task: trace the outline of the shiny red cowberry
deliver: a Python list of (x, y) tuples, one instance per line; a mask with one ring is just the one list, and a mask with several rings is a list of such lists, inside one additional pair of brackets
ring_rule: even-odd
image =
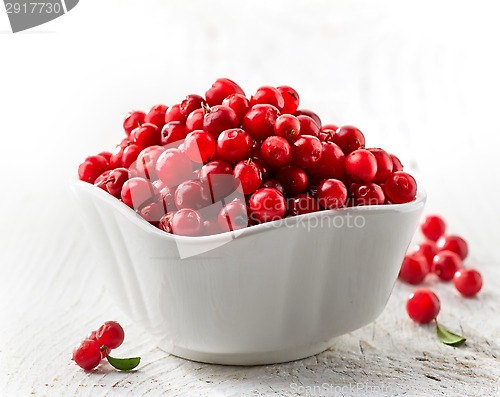
[(145, 112), (141, 111), (133, 111), (129, 113), (128, 113), (124, 120), (123, 125), (124, 130), (127, 136), (136, 128), (145, 122), (146, 114)]
[(236, 128), (223, 131), (219, 136), (217, 140), (217, 152), (221, 159), (234, 163), (249, 158), (253, 148), (253, 142), (251, 137), (245, 130)]
[(299, 136), (301, 132), (300, 127), (300, 122), (295, 116), (288, 114), (283, 114), (278, 117), (274, 126), (274, 132), (276, 135), (286, 139), (287, 141), (292, 142), (296, 140)]
[(165, 123), (165, 118), (166, 112), (168, 109), (167, 105), (159, 104), (154, 106), (153, 106), (145, 117), (144, 122), (145, 123), (150, 123), (156, 125), (160, 131), (162, 131), (161, 130)]
[(244, 194), (247, 195), (254, 193), (260, 186), (262, 182), (262, 174), (259, 166), (251, 160), (244, 160), (236, 164), (234, 168), (233, 174), (237, 181), (241, 182), (242, 189)]
[(192, 172), (192, 166), (191, 162), (187, 156), (179, 150), (173, 148), (167, 150), (161, 154), (156, 163), (156, 172), (158, 176), (167, 187), (176, 186), (185, 180), (190, 179)]
[(108, 162), (105, 157), (99, 155), (87, 157), (84, 162), (79, 165), (78, 171), (79, 179), (86, 182), (93, 184), (97, 178), (105, 171), (109, 170), (110, 166)]
[(205, 96), (207, 102), (209, 106), (218, 105), (222, 103), (224, 99), (233, 94), (240, 94), (244, 96), (245, 94), (241, 87), (233, 81), (229, 79), (225, 78), (218, 78), (214, 83), (209, 90), (206, 91)]
[(483, 282), (481, 274), (475, 269), (467, 268), (469, 269), (462, 269), (456, 272), (453, 278), (453, 281), (456, 288), (463, 296), (470, 297), (474, 296), (481, 290)]
[(284, 105), (281, 111), (284, 114), (293, 114), (297, 111), (300, 101), (299, 95), (296, 90), (291, 87), (287, 86), (280, 86), (276, 88), (281, 94), (284, 100)]
[(144, 204), (152, 200), (158, 193), (155, 187), (148, 181), (142, 178), (138, 177), (134, 177), (126, 181), (123, 185), (121, 192), (121, 198), (124, 203), (128, 206), (133, 209), (137, 209), (141, 208)]
[(239, 127), (240, 123), (239, 117), (237, 115), (234, 110), (229, 107), (221, 105), (213, 106), (204, 116), (203, 125), (203, 130), (210, 133), (216, 140), (222, 132), (226, 130)]
[(446, 229), (446, 225), (443, 219), (436, 215), (428, 215), (423, 221), (420, 226), (422, 232), (425, 237), (430, 240), (435, 242), (439, 240), (445, 233)]
[(302, 168), (309, 168), (314, 166), (318, 164), (321, 159), (322, 153), (322, 145), (319, 139), (313, 136), (309, 135), (300, 135), (300, 137), (291, 144), (293, 160), (294, 164)]
[(250, 102), (244, 95), (240, 94), (232, 94), (227, 97), (223, 100), (222, 105), (226, 106), (232, 109), (236, 114), (241, 122), (244, 116), (250, 108)]
[(373, 178), (373, 182), (379, 184), (384, 183), (392, 172), (393, 168), (393, 164), (392, 160), (390, 156), (387, 152), (382, 149), (378, 148), (371, 148), (366, 150), (370, 152), (375, 156), (377, 164), (377, 171), (375, 177)]
[(414, 200), (417, 192), (417, 185), (415, 179), (409, 174), (405, 172), (401, 171), (397, 171), (390, 174), (384, 186), (384, 192), (386, 196), (392, 203), (396, 204), (400, 204), (409, 202)]
[(282, 111), (285, 104), (284, 98), (279, 90), (271, 86), (263, 86), (258, 88), (255, 94), (251, 97), (250, 101), (250, 105), (253, 106), (259, 104), (267, 104), (275, 106), (279, 111)]
[(351, 193), (354, 200), (355, 205), (359, 206), (374, 205), (380, 205), (384, 204), (385, 200), (385, 195), (382, 188), (378, 185), (374, 183), (369, 183), (365, 184), (352, 184), (356, 186), (351, 186)]
[(261, 148), (261, 154), (265, 161), (272, 167), (278, 168), (282, 167), (290, 162), (292, 158), (292, 151), (291, 147), (289, 143), (285, 138), (278, 136), (270, 136), (263, 141)]
[(204, 163), (210, 159), (214, 155), (216, 151), (216, 142), (212, 135), (205, 131), (201, 130), (196, 130), (189, 133), (186, 137), (184, 144), (184, 153), (189, 157), (191, 161), (198, 163)]
[(319, 184), (316, 195), (318, 201), (321, 207), (328, 209), (335, 209), (343, 207), (345, 205), (347, 198), (347, 189), (343, 182), (335, 179), (326, 179)]
[(313, 197), (309, 195), (305, 194), (300, 194), (288, 201), (288, 212), (289, 216), (301, 215), (319, 211), (321, 210), (320, 206), (317, 200)]
[(462, 261), (458, 254), (454, 252), (450, 251), (441, 251), (434, 257), (431, 270), (443, 281), (448, 281), (452, 280), (455, 274), (462, 266)]
[(85, 370), (89, 371), (93, 369), (98, 366), (101, 361), (101, 352), (99, 344), (94, 340), (86, 339), (77, 346), (73, 352), (72, 359), (79, 366)]
[(418, 323), (429, 323), (437, 317), (440, 311), (440, 301), (436, 294), (430, 290), (426, 289), (419, 289), (410, 294), (406, 306), (407, 313), (411, 319)]
[(292, 197), (304, 192), (307, 188), (308, 184), (308, 177), (305, 171), (301, 168), (294, 165), (287, 165), (279, 170), (277, 174), (276, 173), (276, 178), (283, 187), (287, 195)]
[(246, 205), (240, 201), (236, 200), (229, 203), (224, 206), (221, 210), (218, 216), (218, 224), (221, 231), (233, 231), (241, 229), (247, 227), (249, 223), (248, 213)]
[(264, 104), (259, 104), (252, 107), (245, 115), (242, 122), (243, 129), (249, 133), (254, 140), (261, 141), (274, 134), (274, 126), (279, 115), (279, 111), (275, 106)]
[(103, 324), (97, 331), (96, 336), (98, 342), (101, 346), (105, 346), (111, 349), (115, 349), (120, 346), (123, 342), (124, 338), (124, 331), (120, 324), (115, 321), (108, 321)]
[(429, 267), (428, 267), (426, 258), (422, 255), (416, 254), (411, 254), (406, 256), (403, 260), (401, 268), (398, 277), (402, 280), (410, 284), (416, 285), (421, 283), (425, 278), (429, 272)]
[(363, 149), (359, 149), (352, 152), (346, 157), (345, 164), (345, 171), (350, 180), (357, 183), (369, 183), (373, 180), (377, 172), (377, 160), (373, 154), (367, 150)]
[(458, 236), (454, 235), (442, 236), (438, 241), (437, 244), (439, 251), (450, 251), (454, 252), (459, 255), (462, 260), (466, 258), (468, 254), (468, 245), (466, 241), (462, 238)]
[(321, 142), (322, 148), (321, 160), (315, 165), (309, 168), (308, 170), (311, 174), (328, 178), (340, 179), (344, 175), (345, 167), (345, 155), (339, 146), (332, 142), (328, 141)]
[(192, 209), (184, 208), (174, 213), (171, 220), (171, 225), (173, 232), (178, 235), (185, 236), (198, 236), (202, 234), (203, 228), (203, 219), (198, 211)]
[(284, 197), (277, 189), (271, 188), (261, 188), (252, 195), (249, 202), (252, 213), (253, 220), (261, 223), (281, 219), (283, 218), (286, 212), (286, 202)]
[(358, 128), (348, 125), (344, 125), (346, 126), (342, 126), (338, 129), (333, 137), (333, 142), (337, 144), (343, 151), (347, 155), (352, 152), (356, 150), (361, 149), (365, 147), (365, 138), (362, 132)]

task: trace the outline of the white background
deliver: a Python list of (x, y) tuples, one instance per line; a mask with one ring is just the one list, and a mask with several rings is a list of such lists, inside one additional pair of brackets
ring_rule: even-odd
[[(34, 351), (53, 352), (34, 334), (47, 336), (62, 330), (54, 326), (64, 313), (96, 314), (66, 331), (64, 349), (79, 339), (77, 332), (87, 332), (86, 325), (116, 313), (103, 303), (102, 281), (87, 274), (93, 262), (85, 256), (88, 244), (80, 229), (71, 196), (67, 194), (68, 180), (75, 177), (77, 166), (85, 156), (113, 148), (122, 138), (122, 117), (131, 109), (146, 109), (157, 103), (176, 104), (188, 93), (203, 93), (217, 77), (228, 77), (238, 82), (249, 95), (260, 85), (291, 85), (300, 92), (302, 106), (316, 110), (325, 122), (355, 124), (366, 134), (368, 146), (382, 147), (397, 154), (429, 194), (427, 211), (442, 213), (453, 231), (471, 240), (471, 266), (499, 266), (498, 238), (500, 182), (499, 152), (500, 72), (498, 9), (495, 1), (346, 1), (239, 1), (82, 0), (75, 9), (55, 21), (22, 33), (11, 34), (6, 14), (0, 12), (0, 297), (4, 306), (0, 314), (0, 358), (11, 375), (27, 369), (42, 371), (36, 360), (29, 360), (23, 346)], [(67, 353), (59, 347), (58, 360), (67, 360)], [(17, 387), (12, 377), (7, 382), (10, 393)], [(11, 357), (2, 359), (2, 350)], [(25, 340), (15, 338), (20, 332)], [(59, 370), (54, 362), (53, 374)]]

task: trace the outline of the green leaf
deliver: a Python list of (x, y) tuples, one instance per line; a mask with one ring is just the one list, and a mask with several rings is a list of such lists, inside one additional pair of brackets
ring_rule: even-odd
[(448, 330), (440, 326), (436, 319), (436, 333), (438, 337), (439, 340), (443, 343), (450, 346), (457, 347), (463, 344), (466, 340), (466, 338), (462, 336)]
[(109, 363), (115, 368), (123, 371), (127, 371), (131, 370), (135, 368), (139, 365), (140, 361), (140, 357), (126, 358), (114, 358), (108, 355), (106, 357)]

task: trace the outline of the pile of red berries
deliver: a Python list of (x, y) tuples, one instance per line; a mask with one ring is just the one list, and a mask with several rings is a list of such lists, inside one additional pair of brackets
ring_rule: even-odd
[[(456, 288), (460, 294), (466, 297), (471, 297), (476, 295), (482, 287), (482, 276), (477, 270), (463, 267), (463, 260), (468, 256), (468, 243), (458, 235), (446, 235), (446, 224), (440, 216), (430, 215), (425, 218), (421, 224), (421, 230), (426, 240), (418, 245), (404, 258), (399, 275), (400, 279), (410, 284), (420, 284), (430, 275), (434, 275), (440, 281), (453, 281)], [(435, 293), (427, 289), (421, 289), (414, 292), (410, 297), (407, 304), (407, 310), (410, 317), (417, 322), (426, 323), (435, 319), (440, 309), (440, 302)]]
[(124, 342), (124, 331), (120, 324), (115, 321), (107, 321), (96, 331), (92, 331), (73, 351), (72, 359), (77, 365), (86, 370), (91, 370), (98, 366), (103, 359), (107, 358), (111, 365), (118, 369), (125, 370), (129, 370), (135, 368), (140, 362), (140, 358), (121, 359), (117, 359), (109, 356), (110, 351), (119, 347)]
[(251, 225), (322, 210), (353, 206), (407, 203), (415, 198), (417, 187), (415, 179), (403, 170), (403, 166), (397, 157), (379, 148), (365, 149), (365, 137), (360, 130), (352, 126), (323, 125), (316, 112), (299, 109), (299, 95), (293, 88), (286, 86), (262, 86), (248, 99), (241, 87), (229, 79), (221, 78), (202, 96), (192, 94), (173, 106), (156, 105), (149, 112), (135, 111), (128, 114), (122, 126), (126, 135), (112, 153), (104, 152), (88, 157), (79, 167), (79, 179), (96, 185), (138, 212), (144, 219), (167, 232), (187, 236), (207, 235), (240, 229)]

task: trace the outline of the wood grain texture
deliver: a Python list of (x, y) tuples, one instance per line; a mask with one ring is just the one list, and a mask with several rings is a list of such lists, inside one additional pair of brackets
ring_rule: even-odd
[[(378, 2), (359, 1), (267, 2), (259, 1), (237, 4), (218, 0), (207, 3), (199, 0), (190, 2), (149, 2), (149, 9), (134, 2), (120, 3), (123, 20), (115, 22), (124, 35), (111, 56), (104, 16), (95, 16), (96, 31), (80, 37), (70, 29), (77, 46), (67, 45), (67, 56), (57, 58), (71, 70), (85, 57), (100, 56), (111, 62), (100, 70), (89, 66), (78, 81), (68, 79), (53, 88), (45, 82), (34, 83), (33, 97), (41, 108), (33, 107), (32, 118), (39, 120), (40, 130), (35, 133), (16, 122), (23, 119), (23, 95), (2, 96), (1, 109), (6, 111), (7, 132), (17, 127), (37, 144), (56, 147), (60, 142), (65, 148), (57, 159), (47, 159), (30, 147), (26, 148), (32, 162), (12, 173), (10, 164), (18, 164), (15, 154), (7, 153), (0, 160), (3, 178), (15, 187), (15, 194), (2, 190), (0, 197), (0, 397), (34, 396), (304, 396), (499, 396), (500, 358), (500, 256), (497, 245), (500, 214), (496, 202), (500, 192), (495, 144), (500, 128), (496, 118), (500, 88), (499, 59), (491, 49), (500, 30), (492, 20), (493, 9), (481, 1), (471, 8), (437, 2), (420, 2), (418, 7), (390, 0)], [(208, 81), (225, 74), (252, 88), (266, 82), (297, 84), (306, 106), (319, 110), (326, 121), (357, 124), (365, 131), (371, 145), (387, 147), (400, 155), (406, 165), (413, 169), (429, 194), (428, 210), (445, 214), (453, 231), (468, 238), (472, 252), (466, 263), (483, 271), (485, 288), (476, 299), (461, 299), (450, 284), (427, 282), (442, 299), (441, 323), (469, 338), (461, 349), (439, 344), (431, 326), (414, 326), (403, 309), (411, 288), (398, 282), (384, 312), (373, 324), (338, 338), (332, 348), (316, 356), (286, 364), (255, 367), (225, 367), (192, 362), (171, 356), (156, 348), (147, 335), (115, 308), (100, 276), (63, 180), (71, 176), (80, 157), (118, 139), (119, 116), (129, 107), (162, 100), (173, 103), (188, 90), (201, 91)], [(104, 364), (92, 373), (84, 373), (70, 361), (72, 347), (91, 330), (110, 318), (122, 322), (128, 335), (117, 356), (142, 355), (139, 370), (123, 374)], [(1, 47), (14, 54), (20, 48), (38, 56), (55, 55), (55, 45), (74, 43), (64, 36), (26, 35)], [(137, 82), (129, 76), (144, 67), (127, 53), (130, 43), (143, 45), (146, 53), (158, 54), (159, 59)], [(73, 11), (75, 28), (83, 30), (98, 6), (110, 14), (119, 2), (101, 5), (91, 1), (81, 6), (82, 20), (77, 19), (78, 8)], [(151, 37), (172, 37), (184, 38), (170, 45), (178, 63), (169, 65), (170, 54), (159, 54), (157, 43)], [(471, 198), (464, 181), (472, 180), (475, 186), (488, 187), (488, 195)], [(25, 72), (22, 62), (2, 66), (2, 76)], [(25, 184), (33, 169), (41, 168), (56, 178), (36, 178)], [(101, 118), (101, 128), (81, 117), (82, 109)], [(42, 102), (46, 91), (54, 88), (59, 96), (49, 105)], [(56, 104), (63, 122), (58, 126), (51, 115)], [(285, 37), (292, 43), (303, 43), (299, 52), (281, 38)], [(123, 93), (123, 80), (130, 79), (129, 93)], [(69, 22), (62, 18), (57, 23), (69, 30)], [(85, 50), (87, 41), (92, 42), (95, 53)], [(128, 31), (135, 23), (143, 29)], [(84, 136), (79, 146), (72, 140)], [(160, 16), (168, 15), (169, 25)]]

